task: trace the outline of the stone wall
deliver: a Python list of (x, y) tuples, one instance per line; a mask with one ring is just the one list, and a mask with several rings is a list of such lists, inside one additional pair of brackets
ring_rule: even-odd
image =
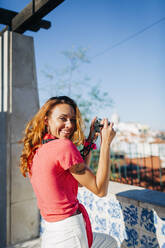
[(5, 247), (5, 244), (13, 244), (36, 237), (39, 233), (39, 215), (34, 194), (29, 180), (21, 175), (19, 168), (19, 157), (21, 153), (22, 146), (17, 143), (21, 139), (25, 125), (37, 111), (39, 107), (39, 100), (38, 96), (36, 72), (35, 63), (33, 38), (15, 33), (6, 31), (0, 38), (0, 76), (0, 120), (2, 129), (1, 132), (2, 138), (0, 144), (0, 179), (1, 183), (0, 198), (0, 247)]

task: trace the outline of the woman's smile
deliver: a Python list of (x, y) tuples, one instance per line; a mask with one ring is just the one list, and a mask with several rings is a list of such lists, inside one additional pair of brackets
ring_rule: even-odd
[(71, 132), (66, 130), (62, 130), (59, 132), (63, 134), (62, 135), (66, 136), (70, 136), (71, 134)]
[(57, 104), (53, 109), (49, 118), (48, 119), (48, 125), (50, 133), (57, 138), (71, 138), (75, 130), (76, 126), (76, 119), (75, 112), (72, 106), (71, 106), (67, 104)]

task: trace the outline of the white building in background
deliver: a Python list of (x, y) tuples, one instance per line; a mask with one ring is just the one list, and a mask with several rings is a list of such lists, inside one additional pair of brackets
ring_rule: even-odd
[(129, 123), (120, 122), (120, 118), (116, 113), (114, 114), (113, 114), (111, 118), (112, 122), (114, 122), (114, 127), (117, 131), (116, 136), (112, 144), (112, 148), (114, 152), (120, 152), (131, 158), (135, 158), (154, 156), (159, 156), (162, 161), (162, 167), (165, 167), (165, 139), (164, 141), (156, 138), (159, 133), (159, 131), (152, 131), (148, 125), (146, 125), (138, 123), (128, 122)]
[(120, 122), (120, 118), (118, 114), (116, 113), (114, 113), (111, 117), (111, 123), (112, 121), (115, 125), (117, 127)]

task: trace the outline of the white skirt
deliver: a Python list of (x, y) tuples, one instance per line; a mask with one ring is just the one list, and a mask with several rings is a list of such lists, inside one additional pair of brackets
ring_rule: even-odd
[(78, 214), (57, 222), (48, 222), (44, 220), (44, 232), (41, 237), (41, 248), (88, 248), (88, 244), (85, 226), (84, 220), (82, 214)]
[[(55, 222), (48, 222), (44, 220), (43, 219), (44, 231), (41, 237), (41, 248), (89, 248), (87, 238), (84, 220), (82, 214), (78, 214), (67, 218), (61, 221)], [(116, 240), (112, 237), (106, 234), (100, 233), (95, 233), (94, 231), (93, 236), (93, 241), (92, 248), (117, 248), (118, 246)]]

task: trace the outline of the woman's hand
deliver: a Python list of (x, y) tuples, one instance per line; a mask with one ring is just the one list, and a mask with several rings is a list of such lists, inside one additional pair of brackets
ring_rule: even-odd
[(110, 125), (108, 125), (108, 119), (104, 118), (102, 121), (103, 127), (101, 130), (101, 143), (108, 143), (106, 144), (110, 145), (116, 134), (116, 133), (113, 128), (114, 124), (115, 123), (110, 123)]

